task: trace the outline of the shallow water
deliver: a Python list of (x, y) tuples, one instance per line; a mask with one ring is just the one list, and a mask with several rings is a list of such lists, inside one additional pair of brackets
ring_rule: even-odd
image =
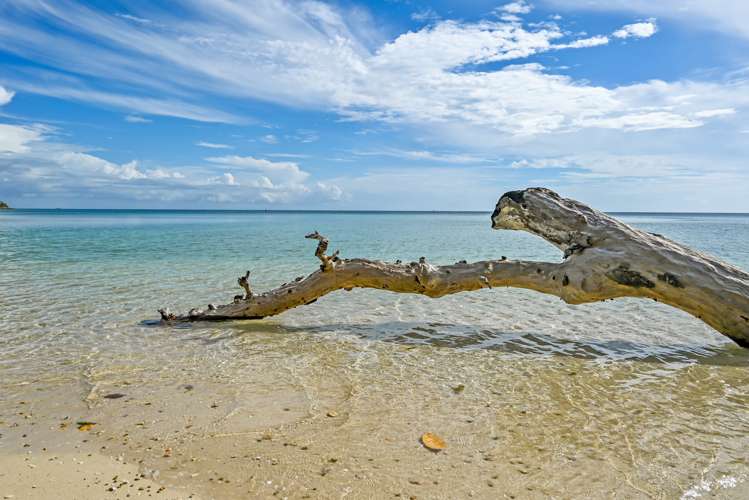
[[(699, 497), (749, 497), (749, 354), (687, 314), (650, 301), (624, 300), (572, 307), (555, 298), (523, 290), (495, 289), (434, 299), (367, 290), (338, 292), (273, 319), (167, 328), (153, 325), (158, 306), (181, 310), (197, 305), (229, 301), (239, 291), (235, 277), (252, 268), (253, 288), (262, 291), (315, 269), (314, 244), (302, 236), (317, 228), (344, 257), (414, 260), (423, 255), (436, 264), (500, 257), (560, 261), (559, 251), (530, 234), (490, 230), (488, 214), (69, 211), (16, 211), (0, 214), (0, 422), (0, 453), (14, 451), (25, 420), (19, 420), (20, 401), (32, 403), (39, 428), (55, 428), (65, 418), (97, 421), (95, 439), (114, 455), (160, 473), (161, 480), (218, 498), (276, 494), (291, 497), (468, 497)], [(749, 215), (620, 215), (625, 222), (664, 235), (749, 270)], [(420, 434), (434, 431), (449, 443), (444, 453), (432, 454), (418, 444)]]

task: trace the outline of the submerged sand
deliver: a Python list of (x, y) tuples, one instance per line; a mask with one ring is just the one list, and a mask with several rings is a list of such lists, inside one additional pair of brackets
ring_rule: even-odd
[[(255, 383), (236, 384), (191, 372), (160, 378), (123, 369), (122, 374), (89, 373), (84, 384), (64, 380), (14, 387), (14, 398), (0, 406), (0, 498), (410, 498), (749, 498), (747, 420), (735, 419), (749, 403), (744, 352), (732, 348), (701, 363), (685, 363), (683, 359), (605, 362), (578, 356), (543, 357), (386, 343), (369, 344), (355, 359), (346, 351), (318, 351), (318, 364), (300, 364), (298, 373), (269, 364), (258, 367)], [(447, 443), (440, 453), (428, 450), (418, 441), (423, 432), (434, 432)]]

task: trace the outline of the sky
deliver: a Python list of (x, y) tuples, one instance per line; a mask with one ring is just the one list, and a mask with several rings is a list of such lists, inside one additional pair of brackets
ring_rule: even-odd
[(749, 212), (749, 2), (743, 0), (545, 0), (508, 2), (427, 0), (339, 1), (241, 0), (88, 0), (3, 0), (0, 4), (0, 198), (15, 207), (74, 208), (325, 209), (336, 210), (491, 210), (502, 192), (542, 185), (607, 211)]

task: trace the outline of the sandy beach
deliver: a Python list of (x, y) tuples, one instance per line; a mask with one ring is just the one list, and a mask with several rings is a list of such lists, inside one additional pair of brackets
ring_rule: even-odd
[(173, 488), (167, 488), (148, 478), (140, 472), (137, 466), (123, 463), (110, 457), (95, 453), (65, 451), (58, 453), (50, 453), (7, 455), (0, 456), (0, 493), (4, 499), (16, 499), (41, 500), (55, 498), (90, 500), (105, 498), (119, 499), (145, 497), (151, 497), (175, 500), (187, 498), (196, 499), (201, 497)]

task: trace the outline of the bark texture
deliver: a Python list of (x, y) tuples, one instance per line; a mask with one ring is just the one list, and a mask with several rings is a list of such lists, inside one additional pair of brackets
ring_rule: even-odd
[(338, 289), (373, 288), (402, 293), (416, 293), (435, 298), (454, 293), (494, 287), (519, 287), (554, 295), (571, 304), (580, 304), (622, 297), (650, 298), (686, 311), (744, 347), (749, 347), (749, 273), (660, 236), (635, 229), (605, 214), (574, 200), (563, 198), (545, 187), (505, 193), (499, 200), (491, 217), (493, 229), (523, 230), (539, 236), (558, 247), (564, 254), (563, 262), (553, 263), (501, 259), (469, 263), (462, 261), (451, 265), (435, 266), (422, 257), (418, 262), (394, 263), (355, 258), (340, 259), (337, 252), (327, 256), (328, 240), (316, 231), (305, 237), (318, 240), (315, 256), (321, 261), (320, 269), (305, 277), (300, 277), (273, 290), (258, 294), (251, 292), (248, 272), (237, 280), (246, 293), (236, 296), (233, 303), (217, 306), (210, 304), (206, 310), (192, 309), (187, 315), (175, 315), (164, 309), (160, 310), (163, 321), (257, 319), (275, 315), (294, 307), (313, 303), (320, 297)]

